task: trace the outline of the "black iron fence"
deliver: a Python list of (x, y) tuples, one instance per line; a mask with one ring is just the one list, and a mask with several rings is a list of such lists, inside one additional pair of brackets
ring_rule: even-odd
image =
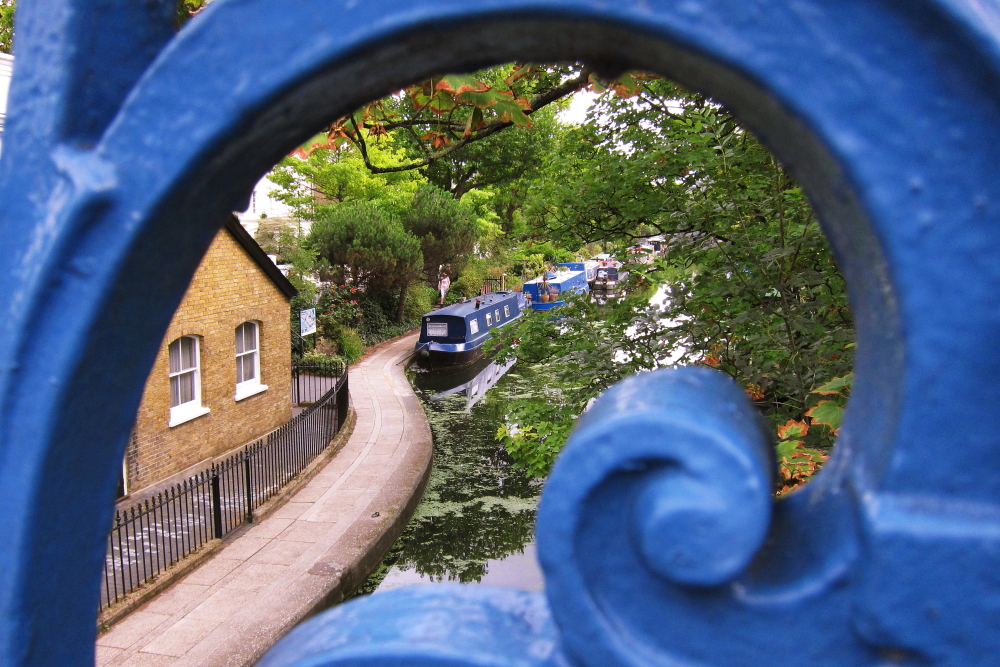
[(488, 277), (484, 278), (484, 282), (480, 293), (483, 295), (494, 292), (504, 291), (507, 289), (506, 280), (506, 273), (502, 277)]
[(211, 540), (223, 537), (239, 526), (252, 521), (255, 510), (275, 494), (326, 448), (348, 415), (348, 375), (346, 367), (342, 366), (338, 377), (317, 376), (329, 381), (329, 387), (302, 413), (275, 431), (208, 469), (131, 507), (117, 510), (109, 536), (100, 606), (106, 608)]
[(321, 360), (317, 361), (294, 359), (292, 365), (292, 404), (297, 406), (315, 403), (331, 389), (346, 372), (346, 366), (342, 361), (334, 360)]

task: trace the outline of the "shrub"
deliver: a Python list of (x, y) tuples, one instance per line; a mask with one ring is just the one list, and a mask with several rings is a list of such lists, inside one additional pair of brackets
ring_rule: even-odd
[(315, 375), (334, 377), (339, 377), (343, 372), (346, 362), (341, 356), (325, 354), (314, 351), (310, 351), (294, 361), (297, 365), (311, 367), (308, 372)]
[(362, 293), (358, 300), (362, 315), (357, 330), (365, 345), (370, 346), (406, 333), (419, 326), (419, 319), (407, 320), (404, 315), (404, 322), (395, 322), (395, 314), (398, 303), (398, 297), (391, 294), (383, 294)]
[(424, 284), (415, 284), (409, 289), (404, 310), (404, 321), (418, 321), (423, 314), (431, 310), (438, 300), (439, 294), (437, 290)]
[(348, 364), (353, 364), (357, 362), (363, 354), (365, 349), (365, 345), (357, 330), (346, 326), (339, 326), (335, 332), (334, 339), (337, 344), (341, 355)]

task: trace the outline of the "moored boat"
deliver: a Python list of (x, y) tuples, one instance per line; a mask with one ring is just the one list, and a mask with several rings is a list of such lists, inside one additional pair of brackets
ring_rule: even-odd
[(560, 295), (568, 293), (589, 292), (589, 285), (584, 271), (565, 270), (556, 272), (547, 272), (540, 276), (524, 283), (522, 288), (526, 298), (530, 298), (530, 305), (533, 310), (548, 310), (566, 304)]
[(595, 279), (593, 283), (593, 289), (603, 291), (611, 291), (616, 290), (619, 283), (627, 277), (627, 272), (620, 271), (620, 266), (615, 262), (602, 262), (602, 264), (597, 270)]
[(490, 336), (491, 331), (521, 317), (524, 306), (523, 296), (518, 292), (504, 291), (487, 294), (426, 313), (422, 317), (421, 332), (415, 350), (419, 355), (435, 364), (462, 364), (474, 361), (483, 355), (482, 345)]
[(567, 262), (556, 264), (556, 267), (563, 267), (572, 271), (584, 271), (587, 282), (592, 285), (596, 277), (600, 262), (596, 260), (592, 259), (578, 262)]

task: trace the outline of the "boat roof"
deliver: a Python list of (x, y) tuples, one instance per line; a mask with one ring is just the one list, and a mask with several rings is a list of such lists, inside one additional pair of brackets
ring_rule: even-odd
[(483, 310), (492, 305), (510, 302), (514, 297), (514, 293), (510, 291), (503, 291), (501, 292), (495, 292), (473, 298), (436, 310), (425, 313), (422, 317), (441, 316), (455, 316), (464, 318), (476, 312), (476, 301), (480, 301), (480, 310)]
[[(584, 275), (583, 271), (575, 270), (570, 270), (568, 271), (559, 271), (554, 275), (549, 272), (549, 277), (546, 282), (557, 284), (574, 277)], [(540, 276), (527, 281), (526, 284), (542, 283), (544, 279)]]

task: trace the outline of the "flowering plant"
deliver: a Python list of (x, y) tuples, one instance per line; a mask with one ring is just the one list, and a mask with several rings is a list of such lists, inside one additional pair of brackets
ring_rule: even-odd
[(340, 326), (355, 327), (363, 316), (357, 301), (357, 288), (344, 285), (333, 284), (321, 288), (318, 296), (317, 311), (317, 321), (319, 330), (324, 337), (332, 337), (336, 329)]

